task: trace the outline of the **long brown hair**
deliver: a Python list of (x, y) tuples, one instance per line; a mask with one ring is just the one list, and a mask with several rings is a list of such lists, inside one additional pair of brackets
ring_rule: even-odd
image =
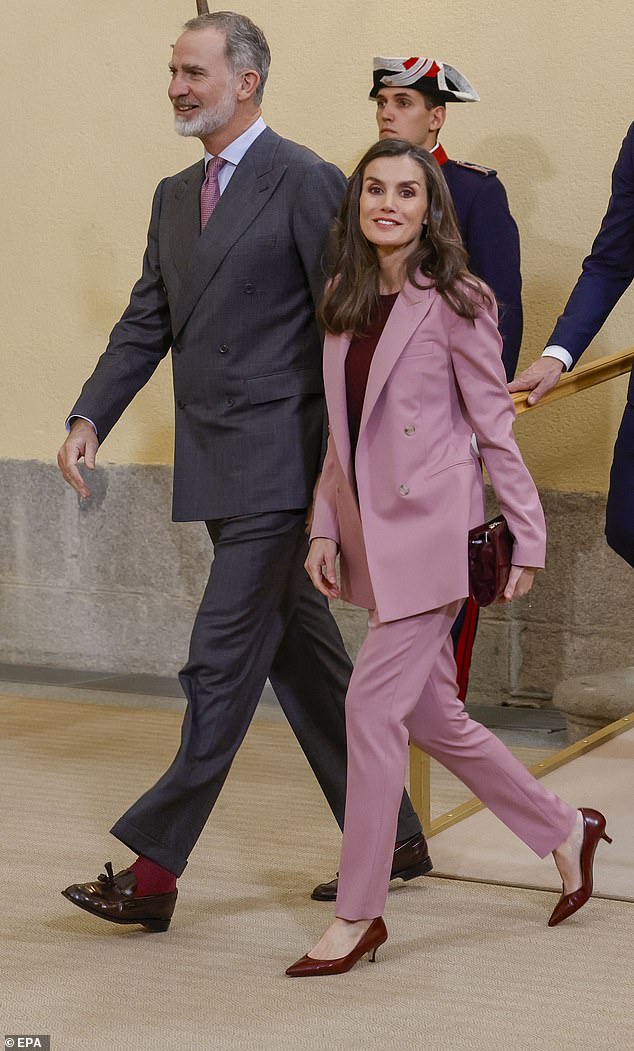
[(334, 235), (332, 278), (325, 291), (318, 313), (319, 319), (328, 332), (361, 335), (366, 332), (378, 303), (380, 270), (377, 253), (361, 231), (359, 212), (360, 198), (366, 166), (377, 158), (408, 156), (418, 163), (424, 174), (428, 200), (427, 220), (420, 240), (406, 261), (407, 279), (418, 288), (426, 287), (418, 282), (421, 276), (431, 282), (453, 310), (461, 316), (473, 320), (484, 306), (491, 304), (491, 296), (487, 288), (467, 269), (467, 254), (463, 246), (451, 197), (439, 167), (428, 151), (404, 140), (390, 139), (377, 142), (364, 155), (349, 180), (347, 193), (336, 220)]

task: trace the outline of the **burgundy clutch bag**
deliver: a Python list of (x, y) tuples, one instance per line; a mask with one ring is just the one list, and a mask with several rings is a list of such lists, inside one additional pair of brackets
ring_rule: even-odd
[(499, 515), (480, 526), (470, 530), (468, 540), (469, 586), (470, 595), (479, 606), (487, 606), (501, 597), (507, 584), (510, 571), (513, 545), (513, 537), (503, 515)]

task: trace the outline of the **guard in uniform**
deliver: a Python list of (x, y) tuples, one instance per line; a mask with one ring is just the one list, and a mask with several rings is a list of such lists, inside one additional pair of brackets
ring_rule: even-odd
[(445, 120), (447, 102), (479, 102), (480, 98), (474, 88), (460, 72), (448, 64), (428, 58), (379, 58), (374, 59), (373, 85), (369, 96), (377, 102), (377, 120), (380, 138), (395, 137), (414, 142), (432, 152), (441, 167), (451, 193), (469, 260), (469, 268), (489, 285), (495, 294), (500, 308), (500, 330), (503, 340), (503, 361), (508, 381), (514, 377), (521, 345), (523, 321), (521, 293), (519, 230), (510, 212), (506, 192), (494, 169), (449, 158), (437, 138)]
[[(446, 103), (451, 102), (477, 102), (481, 99), (466, 77), (453, 67), (438, 60), (418, 57), (402, 58), (376, 57), (374, 61), (373, 82), (369, 97), (376, 101), (379, 137), (405, 139), (430, 151), (441, 167), (452, 196), (471, 270), (485, 281), (494, 292), (499, 306), (499, 326), (503, 341), (503, 361), (508, 381), (514, 377), (520, 350), (523, 324), (521, 294), (520, 251), (518, 228), (510, 212), (506, 192), (495, 170), (466, 162), (450, 160), (437, 138), (446, 118)], [(478, 606), (468, 598), (452, 628), (460, 699), (466, 698), (472, 651), (477, 629)]]

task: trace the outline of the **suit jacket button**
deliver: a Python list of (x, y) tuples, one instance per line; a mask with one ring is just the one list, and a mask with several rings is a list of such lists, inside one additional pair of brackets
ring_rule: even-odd
[(177, 402), (177, 407), (180, 409), (184, 409), (186, 405), (186, 404), (183, 400), (179, 399)]
[(410, 436), (414, 435), (416, 429), (414, 425), (413, 424), (409, 424), (405, 426), (404, 431), (405, 435)]
[(234, 399), (230, 398), (226, 398), (225, 403), (226, 407), (233, 407), (235, 403)]
[(219, 352), (220, 354), (224, 354), (228, 352), (229, 348), (226, 344), (222, 344), (219, 348)]
[(408, 495), (410, 491), (409, 487), (405, 484), (401, 484), (399, 488), (399, 492), (401, 496), (406, 496)]
[(245, 293), (250, 295), (254, 293), (255, 291), (255, 286), (251, 283), (246, 283), (244, 287), (244, 289)]
[(181, 345), (177, 343), (173, 345), (172, 349), (173, 353), (180, 354), (182, 351), (182, 345)]

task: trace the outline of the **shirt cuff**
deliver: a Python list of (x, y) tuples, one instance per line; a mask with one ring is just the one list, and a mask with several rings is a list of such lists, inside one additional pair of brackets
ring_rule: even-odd
[(569, 352), (564, 348), (558, 345), (548, 345), (542, 353), (542, 357), (551, 357), (555, 358), (563, 363), (566, 371), (569, 371), (573, 364), (573, 359)]
[(88, 418), (78, 414), (74, 414), (71, 416), (69, 416), (65, 423), (66, 431), (70, 432), (71, 427), (72, 423), (75, 419), (81, 419), (85, 420), (90, 423), (94, 430), (97, 437), (98, 437), (98, 434), (96, 426), (94, 422)]

